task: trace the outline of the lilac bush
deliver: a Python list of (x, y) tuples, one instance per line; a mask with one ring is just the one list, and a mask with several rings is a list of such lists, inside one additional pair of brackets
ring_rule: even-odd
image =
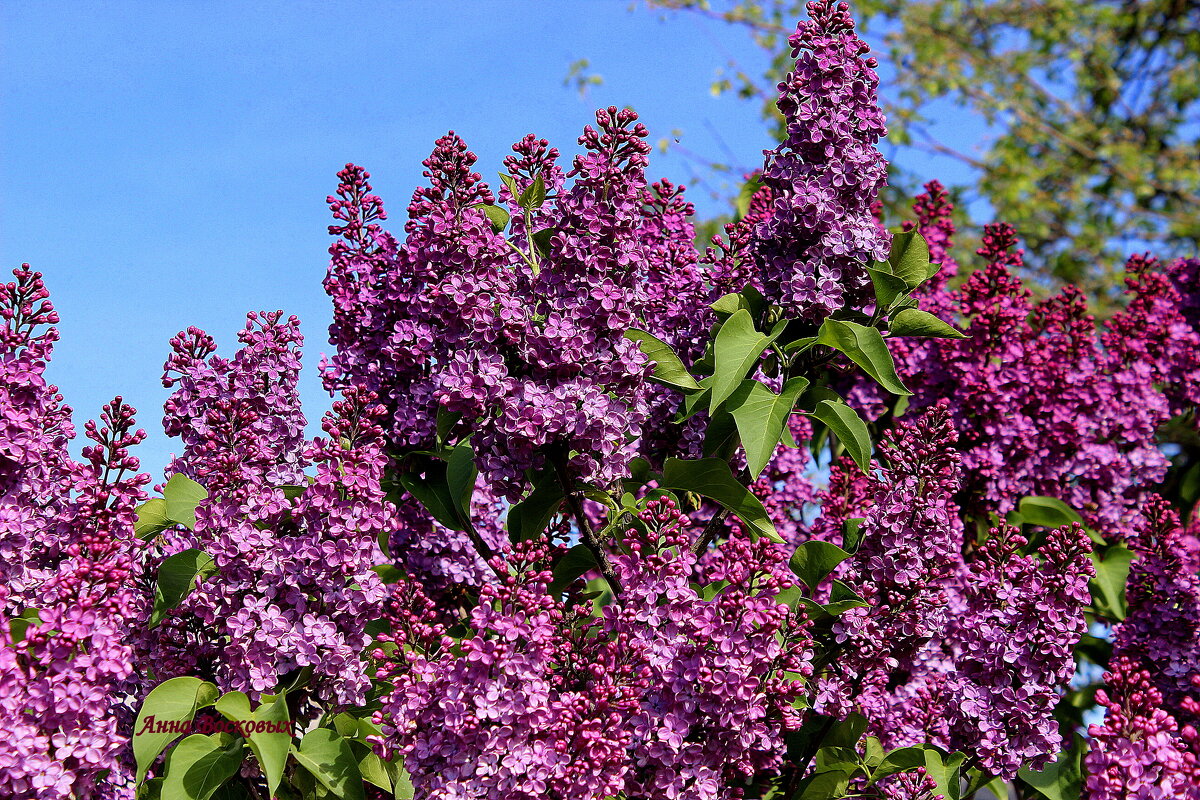
[(569, 165), (546, 139), (522, 137), (490, 183), (459, 135), (438, 138), (396, 233), (365, 169), (350, 163), (337, 175), (327, 288), (334, 310), (321, 376), (335, 403), (310, 440), (297, 389), (303, 341), (298, 320), (277, 311), (251, 313), (229, 358), (206, 332), (188, 327), (169, 342), (163, 427), (180, 445), (150, 497), (132, 449), (145, 437), (119, 397), (86, 429), (81, 461), (71, 458), (72, 414), (45, 376), (58, 320), (40, 276), (23, 266), (0, 298), (0, 797), (139, 799), (593, 798), (958, 800), (969, 797), (1194, 798), (1200, 776), (1199, 495), (1200, 262), (1130, 258), (1124, 309), (1098, 322), (1072, 286), (1042, 301), (1023, 282), (1018, 232), (1001, 222), (986, 228), (976, 264), (953, 252), (952, 204), (934, 181), (896, 228), (878, 217), (886, 175), (877, 73), (845, 3), (817, 0), (790, 40), (796, 66), (779, 88), (787, 135), (748, 184), (746, 208), (701, 252), (684, 188), (649, 176), (649, 131), (630, 109), (600, 109)]

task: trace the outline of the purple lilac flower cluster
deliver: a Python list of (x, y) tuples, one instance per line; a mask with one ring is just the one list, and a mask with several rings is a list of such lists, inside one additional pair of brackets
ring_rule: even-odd
[(822, 516), (810, 529), (816, 538), (837, 541), (847, 518), (861, 514), (862, 545), (837, 575), (871, 604), (845, 612), (833, 629), (848, 650), (839, 659), (839, 674), (818, 683), (817, 708), (840, 716), (857, 709), (869, 717), (873, 731), (889, 746), (900, 747), (928, 742), (973, 754), (974, 765), (1010, 778), (1022, 764), (1051, 761), (1062, 742), (1052, 710), (1074, 670), (1073, 649), (1085, 630), (1083, 610), (1089, 601), (1088, 581), (1092, 574), (1087, 535), (1077, 526), (1051, 532), (1033, 555), (1021, 554), (1028, 542), (1013, 529), (997, 529), (963, 561), (964, 531), (954, 498), (958, 492), (960, 469), (948, 404), (942, 402), (913, 423), (902, 420), (879, 445), (887, 470), (865, 479), (850, 462), (834, 465), (829, 488), (820, 494)]
[(40, 275), (24, 266), (14, 272), (17, 280), (0, 288), (0, 317), (4, 322), (0, 354), (0, 441), (0, 540), (6, 544), (6, 580), (0, 584), (0, 797), (42, 800), (133, 798), (129, 751), (131, 712), (126, 702), (135, 689), (130, 634), (145, 620), (146, 610), (134, 581), (140, 567), (142, 543), (133, 535), (134, 508), (145, 496), (142, 487), (150, 480), (128, 449), (144, 440), (146, 432), (135, 428), (134, 409), (118, 398), (104, 407), (100, 423), (88, 421), (82, 463), (72, 460), (65, 448), (73, 436), (69, 410), (42, 375), (58, 333), (50, 325), (58, 321)]
[(894, 672), (931, 638), (940, 634), (946, 625), (946, 595), (942, 584), (960, 559), (961, 525), (952, 498), (959, 481), (959, 455), (952, 449), (956, 438), (945, 407), (936, 407), (921, 419), (891, 430), (880, 443), (881, 471), (872, 477), (864, 499), (868, 507), (861, 523), (862, 545), (839, 573), (841, 580), (869, 604), (846, 611), (833, 627), (840, 649), (838, 673), (819, 682), (816, 710), (841, 717), (852, 710), (861, 695), (876, 694), (889, 684)]
[(523, 543), (495, 562), (513, 571), (503, 583), (485, 585), (471, 617), (471, 634), (453, 651), (448, 638), (436, 656), (412, 651), (396, 663), (395, 687), (378, 718), (385, 734), (380, 746), (403, 754), (416, 786), (430, 797), (532, 798), (553, 789), (591, 798), (610, 795), (729, 798), (733, 781), (779, 765), (784, 749), (782, 731), (799, 726), (799, 714), (791, 705), (803, 690), (798, 679), (811, 673), (811, 646), (802, 623), (773, 597), (791, 583), (781, 551), (764, 540), (754, 545), (742, 536), (731, 540), (720, 561), (709, 565), (707, 577), (723, 587), (713, 600), (704, 601), (691, 581), (697, 558), (691, 551), (690, 521), (666, 498), (651, 501), (638, 517), (644, 532), (629, 531), (628, 554), (614, 559), (623, 594), (596, 619), (588, 619), (589, 605), (565, 606), (545, 592), (552, 575), (542, 567), (549, 553), (545, 544)]
[[(379, 347), (376, 353), (341, 352), (326, 373), (331, 387), (361, 382), (379, 391), (392, 413), (391, 438), (400, 448), (433, 446), (439, 410), (462, 418), (459, 430), (471, 429), (480, 472), (513, 501), (527, 488), (525, 470), (541, 467), (552, 450), (574, 478), (603, 483), (616, 477), (635, 453), (632, 444), (646, 413), (638, 392), (649, 369), (636, 344), (620, 336), (635, 320), (634, 288), (645, 276), (641, 236), (646, 131), (631, 112), (610, 109), (597, 114), (597, 128), (588, 127), (579, 141), (586, 148), (566, 177), (577, 179), (569, 188), (561, 187), (553, 163), (557, 152), (527, 138), (508, 165), (522, 194), (536, 180), (555, 193), (535, 209), (534, 225), (546, 219), (554, 233), (542, 253), (523, 236), (513, 243), (497, 232), (478, 205), (495, 203), (492, 192), (471, 169), (476, 159), (456, 135), (443, 137), (426, 163), (430, 185), (413, 196), (403, 245), (379, 233), (367, 249), (338, 243), (327, 283), (337, 305), (355, 310), (351, 324), (335, 318), (332, 339), (357, 339), (356, 348)], [(345, 216), (365, 178), (360, 171), (349, 167), (334, 210)], [(374, 330), (349, 332), (366, 321)]]
[(878, 80), (875, 57), (863, 58), (870, 48), (856, 35), (846, 2), (819, 0), (807, 4), (810, 20), (802, 23), (788, 41), (797, 64), (780, 85), (778, 107), (787, 123), (787, 139), (768, 154), (761, 181), (770, 191), (771, 213), (754, 227), (756, 266), (765, 294), (778, 300), (792, 316), (818, 319), (847, 305), (856, 307), (866, 299), (870, 285), (862, 265), (887, 258), (891, 238), (871, 212), (879, 190), (886, 182), (886, 163), (875, 145), (887, 132), (877, 99)]
[(1200, 573), (1194, 555), (1185, 548), (1176, 513), (1160, 500), (1148, 501), (1143, 522), (1131, 543), (1137, 555), (1131, 567), (1127, 590), (1128, 609), (1126, 619), (1114, 628), (1113, 658), (1105, 676), (1105, 687), (1097, 692), (1097, 700), (1106, 710), (1104, 722), (1090, 727), (1091, 747), (1086, 756), (1086, 796), (1091, 800), (1131, 800), (1135, 798), (1164, 797), (1192, 800), (1200, 797), (1200, 636)]
[[(253, 692), (269, 691), (302, 668), (311, 667), (313, 692), (328, 701), (361, 702), (369, 683), (359, 657), (369, 641), (364, 625), (379, 611), (385, 592), (372, 567), (382, 560), (375, 541), (396, 528), (395, 509), (385, 501), (381, 483), (387, 458), (382, 449), (381, 408), (367, 389), (349, 389), (321, 423), (327, 437), (305, 442), (296, 387), (301, 339), (296, 320), (275, 312), (250, 316), (235, 358), (208, 357), (216, 347), (209, 336), (193, 329), (174, 339), (166, 381), (177, 389), (166, 405), (165, 427), (187, 445), (172, 467), (199, 480), (209, 493), (197, 509), (195, 531), (173, 530), (164, 537), (163, 557), (195, 546), (213, 557), (218, 578), (203, 582), (146, 639), (144, 657), (153, 661), (158, 675), (201, 674), (215, 679), (222, 688)], [(299, 468), (312, 464), (316, 475), (310, 479)]]
[[(1119, 536), (1136, 514), (1140, 493), (1163, 478), (1168, 464), (1155, 442), (1155, 429), (1170, 416), (1170, 404), (1154, 384), (1155, 361), (1137, 357), (1138, 346), (1120, 332), (1163, 324), (1154, 317), (1168, 307), (1137, 303), (1119, 314), (1100, 333), (1079, 291), (1069, 286), (1047, 301), (1035, 304), (1015, 273), (1024, 263), (1011, 225), (987, 225), (980, 253), (987, 263), (946, 299), (922, 301), (935, 305), (956, 304), (965, 321), (966, 340), (941, 340), (897, 352), (900, 371), (914, 392), (910, 407), (918, 409), (947, 398), (960, 439), (966, 481), (962, 493), (968, 512), (981, 517), (990, 512), (1007, 513), (1023, 495), (1054, 495), (1081, 512), (1089, 523), (1108, 535)], [(866, 410), (878, 414), (883, 408), (868, 401)]]

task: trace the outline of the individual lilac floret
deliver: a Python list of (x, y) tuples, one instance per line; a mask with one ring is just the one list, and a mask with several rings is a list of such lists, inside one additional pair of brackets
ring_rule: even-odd
[(779, 109), (787, 122), (787, 139), (768, 154), (762, 177), (772, 199), (771, 214), (754, 228), (757, 267), (763, 290), (792, 316), (819, 319), (845, 306), (855, 307), (866, 300), (870, 285), (862, 265), (887, 258), (891, 237), (879, 224), (870, 210), (886, 180), (886, 163), (875, 144), (887, 133), (877, 97), (878, 80), (875, 57), (863, 58), (870, 48), (856, 35), (846, 2), (820, 0), (807, 4), (810, 20), (802, 23), (789, 40), (796, 65), (780, 85)]

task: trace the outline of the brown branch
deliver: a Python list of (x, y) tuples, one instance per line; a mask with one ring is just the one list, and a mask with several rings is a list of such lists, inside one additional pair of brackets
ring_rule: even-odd
[(565, 454), (559, 452), (552, 456), (551, 461), (569, 507), (576, 521), (582, 542), (592, 554), (602, 576), (608, 584), (614, 597), (620, 596), (621, 586), (607, 552), (597, 536), (585, 514), (581, 501), (567, 477), (565, 459)]

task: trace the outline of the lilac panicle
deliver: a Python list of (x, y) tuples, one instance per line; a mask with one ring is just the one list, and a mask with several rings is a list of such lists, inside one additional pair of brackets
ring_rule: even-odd
[(525, 541), (496, 560), (514, 572), (500, 584), (485, 585), (460, 648), (424, 652), (414, 647), (396, 655), (392, 694), (383, 701), (381, 750), (402, 753), (417, 790), (429, 797), (535, 798), (553, 789), (584, 798), (616, 795), (714, 799), (735, 796), (735, 782), (780, 764), (784, 751), (783, 732), (801, 722), (792, 703), (803, 690), (798, 678), (811, 673), (811, 645), (803, 625), (774, 596), (792, 584), (781, 549), (763, 540), (753, 545), (744, 537), (735, 538), (709, 577), (730, 583), (713, 599), (705, 602), (691, 583), (697, 557), (690, 552), (689, 522), (668, 499), (651, 501), (638, 518), (648, 533), (630, 532), (629, 553), (615, 559), (624, 593), (592, 620), (584, 605), (566, 605), (548, 594), (547, 544)]
[(779, 87), (778, 107), (787, 123), (787, 139), (768, 154), (761, 181), (770, 190), (771, 214), (755, 226), (755, 261), (763, 290), (794, 316), (818, 319), (845, 306), (858, 307), (869, 295), (869, 282), (862, 265), (887, 258), (891, 237), (876, 221), (871, 209), (886, 178), (886, 162), (875, 146), (887, 130), (877, 100), (878, 80), (875, 57), (863, 58), (870, 48), (856, 35), (846, 2), (819, 0), (807, 4), (810, 20), (801, 23), (789, 40), (796, 65)]
[(105, 405), (99, 423), (88, 421), (80, 463), (71, 458), (65, 448), (73, 437), (69, 409), (43, 375), (58, 333), (52, 326), (59, 321), (40, 276), (25, 265), (14, 271), (15, 281), (0, 287), (0, 533), (5, 579), (0, 585), (0, 797), (24, 800), (132, 799), (134, 795), (129, 754), (130, 696), (136, 691), (130, 638), (145, 619), (146, 609), (134, 584), (140, 566), (142, 543), (133, 535), (134, 509), (145, 496), (142, 487), (149, 481), (129, 449), (145, 439), (145, 432), (135, 427), (134, 410), (119, 397)]
[(1200, 578), (1195, 557), (1185, 544), (1176, 513), (1162, 500), (1148, 500), (1142, 522), (1130, 543), (1136, 554), (1127, 583), (1127, 617), (1114, 628), (1113, 651), (1103, 689), (1097, 691), (1097, 702), (1107, 710), (1103, 722), (1090, 727), (1091, 746), (1085, 757), (1085, 796), (1090, 800), (1127, 800), (1150, 797), (1200, 799), (1200, 703)]
[[(372, 567), (381, 560), (376, 541), (396, 530), (395, 512), (381, 488), (385, 463), (380, 422), (384, 410), (368, 390), (349, 388), (321, 423), (327, 437), (305, 442), (296, 386), (300, 362), (298, 320), (275, 312), (250, 315), (239, 352), (230, 360), (209, 356), (216, 347), (207, 335), (193, 329), (174, 339), (168, 381), (177, 389), (166, 405), (165, 427), (188, 445), (172, 466), (202, 483), (209, 495), (196, 510), (196, 531), (173, 530), (164, 537), (162, 556), (196, 546), (215, 560), (216, 576), (201, 583), (143, 642), (144, 658), (153, 661), (158, 675), (199, 674), (226, 688), (252, 693), (271, 691), (305, 667), (313, 669), (310, 692), (328, 702), (362, 702), (369, 684), (360, 656), (370, 639), (364, 625), (379, 613), (385, 592)], [(311, 480), (299, 468), (310, 464), (316, 471)]]

